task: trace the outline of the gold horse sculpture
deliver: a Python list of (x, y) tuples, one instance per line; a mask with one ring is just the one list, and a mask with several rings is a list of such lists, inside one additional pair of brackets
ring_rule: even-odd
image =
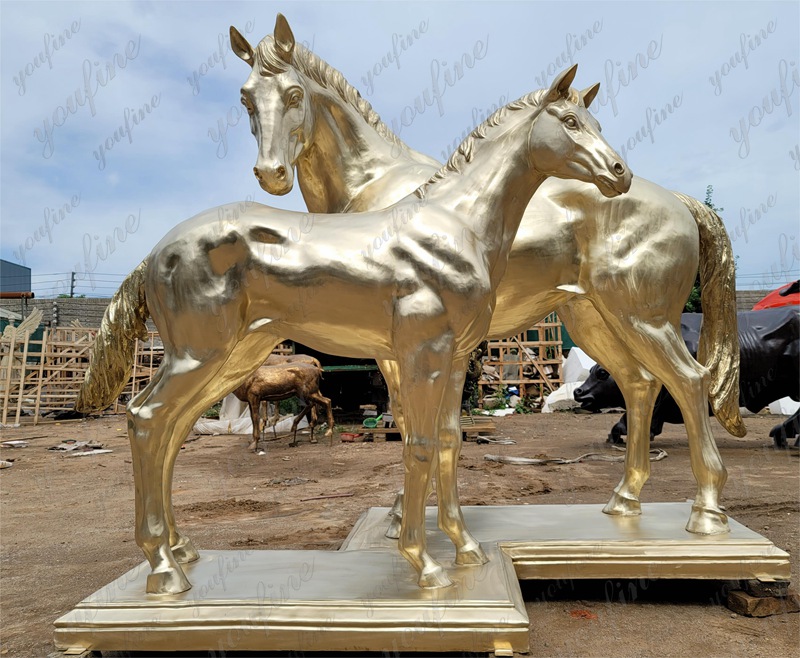
[[(617, 515), (640, 515), (640, 492), (650, 473), (649, 428), (654, 402), (662, 383), (673, 393), (686, 419), (692, 469), (699, 488), (686, 530), (701, 534), (724, 533), (729, 527), (718, 502), (727, 476), (713, 438), (706, 408), (708, 402), (726, 430), (737, 437), (746, 433), (738, 408), (738, 342), (736, 334), (735, 273), (731, 246), (721, 218), (699, 201), (636, 177), (627, 195), (607, 199), (596, 187), (573, 180), (551, 178), (544, 182), (523, 215), (500, 286), (488, 338), (497, 339), (523, 331), (556, 310), (578, 345), (609, 370), (621, 384), (631, 422), (623, 477), (603, 511)], [(410, 148), (388, 129), (371, 107), (338, 71), (296, 42), (286, 20), (278, 14), (274, 33), (259, 44), (258, 51), (279, 48), (290, 54), (266, 71), (255, 66), (241, 93), (260, 149), (254, 172), (264, 190), (281, 196), (293, 188), (295, 170), (307, 206), (311, 212), (359, 212), (384, 207), (403, 197), (436, 171), (440, 163)], [(680, 338), (680, 316), (699, 267), (705, 313), (697, 363)], [(405, 217), (396, 211), (390, 224), (376, 227), (375, 236), (361, 248), (366, 256), (391, 244), (402, 229)], [(395, 363), (378, 361), (393, 400), (394, 416), (402, 430), (403, 412)], [(236, 29), (231, 27), (231, 44), (238, 56), (253, 67), (254, 49)], [(598, 90), (595, 86), (584, 95), (587, 106)]]
[(261, 416), (261, 407), (269, 402), (276, 402), (297, 397), (303, 405), (300, 412), (295, 415), (290, 431), (293, 436), (290, 446), (297, 446), (297, 428), (301, 419), (308, 416), (310, 425), (311, 443), (317, 443), (313, 433), (317, 424), (316, 404), (325, 409), (328, 426), (324, 435), (332, 440), (334, 423), (330, 399), (323, 396), (320, 390), (322, 370), (314, 364), (297, 362), (274, 365), (265, 365), (260, 367), (232, 392), (239, 400), (248, 404), (251, 418), (253, 435), (250, 447), (254, 452), (258, 451), (262, 432), (262, 422), (266, 424), (268, 414)]
[[(206, 211), (170, 230), (119, 291), (128, 301), (113, 308), (119, 332), (111, 335), (114, 366), (104, 373), (103, 386), (119, 387), (109, 376), (125, 374), (126, 343), (152, 316), (164, 344), (164, 361), (149, 384), (127, 406), (136, 493), (136, 540), (150, 563), (147, 592), (173, 594), (191, 587), (179, 564), (199, 557), (191, 543), (175, 526), (171, 489), (174, 461), (193, 422), (208, 406), (235, 388), (286, 337), (326, 353), (359, 358), (376, 358), (395, 363), (407, 437), (404, 453), (406, 500), (398, 548), (416, 570), (422, 587), (439, 587), (451, 584), (445, 570), (426, 551), (424, 504), (429, 483), (435, 469), (440, 525), (455, 545), (458, 565), (483, 564), (487, 557), (465, 526), (458, 500), (456, 469), (460, 447), (459, 409), (468, 353), (484, 338), (520, 219), (534, 192), (547, 176), (574, 177), (594, 184), (611, 197), (630, 188), (631, 174), (601, 136), (598, 124), (585, 108), (585, 97), (570, 88), (576, 66), (558, 75), (549, 89), (536, 91), (502, 107), (470, 134), (447, 164), (414, 191), (386, 209), (350, 215), (322, 215), (291, 212), (254, 204), (234, 218), (232, 206)], [(292, 64), (292, 45), (279, 37), (265, 40), (249, 55), (255, 73), (241, 91), (252, 117), (265, 96), (259, 78), (282, 75)], [(291, 120), (306, 113), (308, 99), (298, 85), (287, 84), (271, 96), (272, 107)], [(366, 256), (362, 250), (399, 217), (404, 219), (394, 241)], [(288, 168), (259, 171), (267, 186), (290, 175)], [(292, 131), (288, 146), (298, 152), (305, 138), (301, 131)], [(255, 133), (277, 128), (269, 122), (263, 127), (253, 118)]]

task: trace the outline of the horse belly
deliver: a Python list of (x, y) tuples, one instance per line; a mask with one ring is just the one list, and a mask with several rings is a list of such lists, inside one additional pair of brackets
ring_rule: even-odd
[(251, 324), (256, 325), (263, 320), (270, 330), (284, 338), (296, 341), (321, 352), (349, 358), (393, 358), (390, 341), (392, 322), (392, 287), (343, 285), (341, 281), (328, 279), (300, 287), (291, 286), (273, 280), (263, 295), (252, 299), (249, 312)]

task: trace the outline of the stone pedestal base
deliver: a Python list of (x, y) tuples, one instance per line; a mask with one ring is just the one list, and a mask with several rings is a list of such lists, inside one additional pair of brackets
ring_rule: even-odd
[(217, 652), (282, 650), (355, 652), (359, 651), (494, 652), (500, 656), (528, 650), (529, 623), (511, 561), (496, 546), (486, 546), (490, 561), (481, 567), (448, 567), (453, 587), (426, 591), (417, 586), (415, 572), (393, 547), (386, 551), (203, 551), (199, 560), (184, 567), (194, 588), (177, 596), (146, 595), (145, 582), (149, 567), (145, 562), (81, 602), (76, 608), (55, 622), (55, 644), (60, 650), (84, 649), (142, 651), (212, 650)]
[[(651, 503), (642, 505), (642, 515), (631, 517), (610, 516), (602, 513), (602, 505), (466, 506), (462, 508), (467, 527), (480, 543), (496, 543), (511, 558), (519, 579), (626, 578), (740, 580), (788, 580), (790, 576), (789, 555), (763, 536), (729, 518), (730, 534), (708, 536), (691, 534), (684, 529), (692, 507), (690, 503)], [(396, 542), (383, 536), (389, 523), (388, 508), (370, 508), (358, 521), (340, 550), (388, 549)], [(445, 551), (450, 540), (436, 527), (436, 508), (427, 508), (426, 523), (429, 546), (436, 551)]]

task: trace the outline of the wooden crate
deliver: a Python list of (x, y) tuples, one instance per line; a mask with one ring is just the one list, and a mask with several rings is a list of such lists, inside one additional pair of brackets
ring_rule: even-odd
[(563, 383), (562, 374), (563, 365), (561, 323), (556, 314), (552, 313), (544, 320), (536, 324), (524, 333), (488, 343), (488, 354), (482, 363), (496, 368), (498, 379), (489, 379), (484, 376), (478, 381), (479, 401), (489, 393), (489, 388), (501, 389), (507, 386), (518, 386), (520, 397), (543, 397), (559, 387)]

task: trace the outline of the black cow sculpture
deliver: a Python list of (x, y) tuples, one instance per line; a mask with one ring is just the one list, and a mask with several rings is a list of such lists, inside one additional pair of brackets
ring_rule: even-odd
[[(792, 306), (780, 308), (738, 313), (738, 324), (740, 351), (740, 405), (753, 412), (758, 412), (771, 402), (787, 396), (800, 401), (800, 307)], [(574, 392), (574, 397), (583, 409), (594, 411), (614, 407), (625, 407), (625, 402), (620, 390), (609, 373), (598, 364), (591, 369), (589, 378)], [(662, 432), (664, 423), (683, 424), (683, 419), (680, 410), (668, 391), (662, 387), (655, 404), (651, 425), (651, 439)], [(771, 429), (770, 434), (777, 447), (786, 447), (787, 440), (800, 435), (800, 409), (784, 422)], [(681, 321), (682, 337), (692, 355), (696, 357), (702, 314), (683, 314)], [(622, 436), (627, 434), (627, 413), (611, 430), (608, 440), (613, 443), (622, 443)], [(799, 437), (794, 446), (800, 446)]]

